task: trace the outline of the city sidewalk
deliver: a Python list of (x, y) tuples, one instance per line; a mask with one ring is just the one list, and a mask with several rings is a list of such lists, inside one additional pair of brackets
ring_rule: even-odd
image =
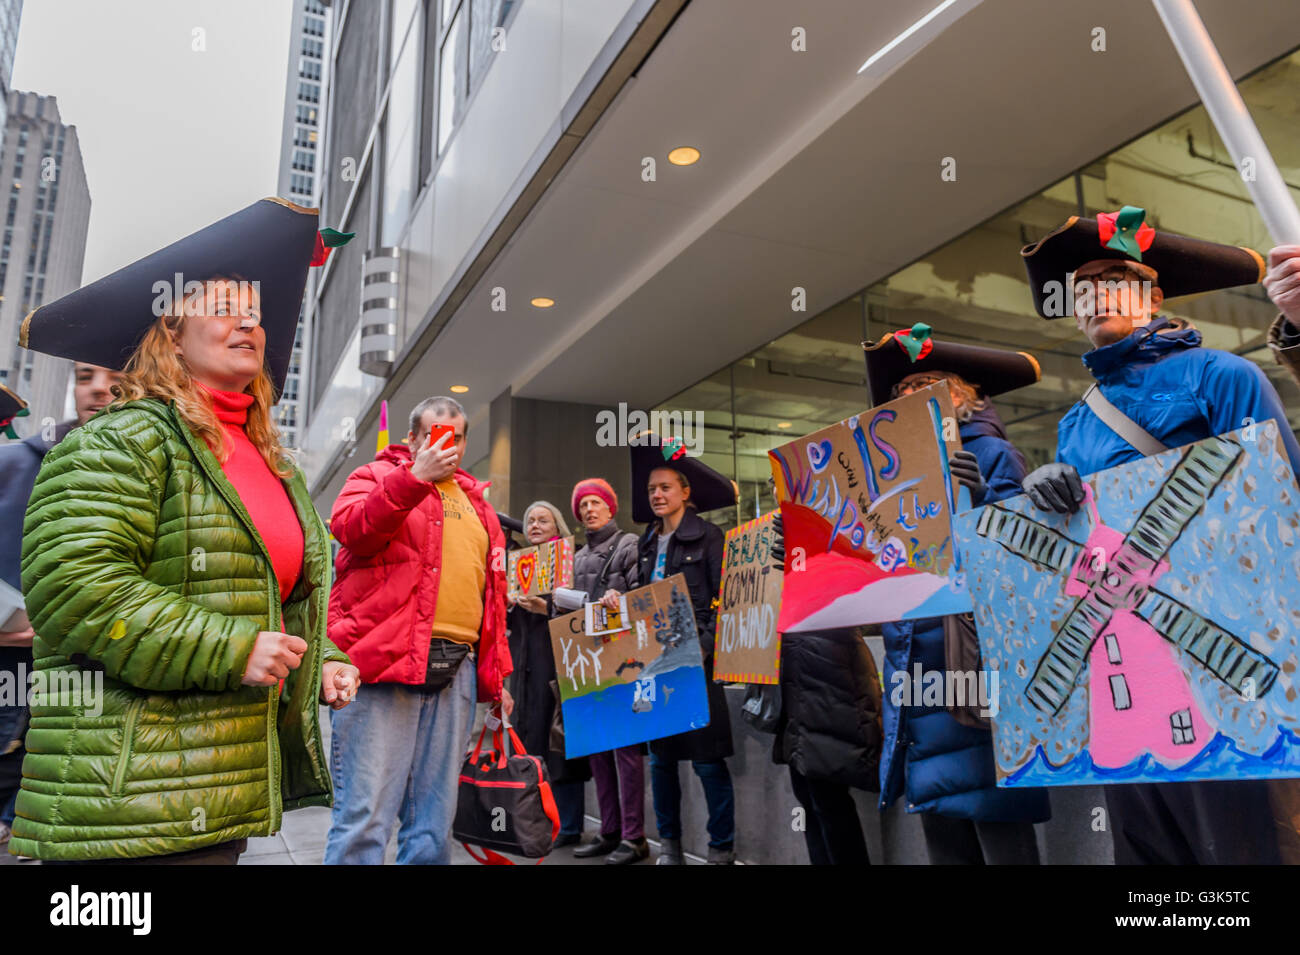
[[(322, 865), (331, 812), (327, 807), (312, 807), (283, 814), (281, 831), (272, 836), (248, 839), (248, 849), (240, 857), (239, 865)], [(604, 865), (604, 858), (578, 859), (573, 856), (574, 846), (567, 846), (550, 853), (543, 864), (578, 865)], [(452, 848), (452, 865), (478, 865), (461, 844), (457, 841)], [(393, 834), (385, 854), (385, 864), (394, 864), (396, 857), (396, 840), (397, 820), (393, 819)], [(324, 749), (329, 752), (330, 723), (327, 710), (322, 708), (321, 718)], [(593, 839), (599, 828), (599, 819), (588, 815), (584, 839)], [(6, 851), (0, 851), (0, 865), (35, 865), (39, 862), (22, 863)], [(637, 865), (652, 865), (657, 857), (658, 844), (652, 841), (651, 857)], [(481, 727), (482, 707), (477, 707), (475, 730)], [(518, 858), (511, 860), (526, 865), (533, 864), (535, 860)], [(688, 854), (688, 864), (697, 864), (704, 861)], [(589, 783), (588, 804), (592, 804), (594, 793)]]
[[(248, 839), (248, 848), (240, 859), (240, 865), (321, 865), (332, 813), (326, 807), (313, 807), (283, 814), (281, 831), (272, 837)], [(552, 852), (547, 858), (547, 864), (602, 864), (604, 859), (585, 860), (572, 858), (573, 845)], [(478, 865), (459, 842), (453, 842), (452, 865)], [(326, 753), (330, 751), (331, 726), (328, 708), (322, 707), (320, 713), (323, 746)], [(385, 855), (385, 864), (394, 864), (396, 857), (396, 832), (399, 824), (393, 819), (393, 831)], [(475, 718), (472, 735), (481, 729), (485, 706), (480, 705), (475, 708)], [(588, 818), (588, 831), (594, 834), (598, 827), (598, 820)], [(534, 860), (518, 859), (521, 864), (532, 864)]]
[[(321, 865), (330, 819), (330, 809), (315, 807), (284, 814), (282, 830), (276, 836), (248, 839), (248, 850), (240, 858), (240, 865)], [(578, 865), (603, 864), (604, 858), (577, 859), (572, 856), (574, 846), (568, 846), (551, 852), (544, 864)], [(452, 865), (478, 865), (461, 844), (455, 842), (452, 851)], [(394, 864), (396, 856), (396, 834), (389, 842), (385, 857), (385, 864)], [(588, 838), (592, 838), (597, 827), (595, 820), (588, 819)], [(531, 865), (536, 860), (511, 858), (521, 865)], [(652, 850), (652, 858), (638, 865), (653, 864), (654, 854)], [(394, 834), (397, 827), (394, 819)]]

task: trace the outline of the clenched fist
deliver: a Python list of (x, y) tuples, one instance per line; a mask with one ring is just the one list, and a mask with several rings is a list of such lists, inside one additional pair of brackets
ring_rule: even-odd
[(298, 668), (308, 647), (308, 643), (299, 637), (280, 632), (262, 631), (258, 635), (252, 652), (249, 657), (242, 684), (256, 686), (273, 686), (288, 676), (289, 672)]
[(326, 662), (322, 669), (322, 679), (321, 702), (328, 705), (335, 710), (339, 710), (348, 705), (355, 697), (360, 684), (360, 676), (358, 668), (352, 665), (339, 662)]

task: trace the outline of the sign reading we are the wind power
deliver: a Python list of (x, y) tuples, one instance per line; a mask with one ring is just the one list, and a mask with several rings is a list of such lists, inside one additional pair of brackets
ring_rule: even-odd
[(784, 633), (961, 613), (972, 609), (954, 546), (952, 520), (955, 507), (955, 485), (947, 463), (953, 451), (961, 449), (947, 382), (939, 382), (769, 451), (782, 516), (787, 564), (778, 629)]

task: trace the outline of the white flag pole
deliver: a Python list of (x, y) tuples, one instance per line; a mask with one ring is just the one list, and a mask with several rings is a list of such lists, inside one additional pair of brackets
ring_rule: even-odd
[(1276, 244), (1300, 244), (1300, 215), (1292, 196), (1191, 0), (1152, 0), (1155, 7), (1215, 127), (1227, 147), (1268, 230)]

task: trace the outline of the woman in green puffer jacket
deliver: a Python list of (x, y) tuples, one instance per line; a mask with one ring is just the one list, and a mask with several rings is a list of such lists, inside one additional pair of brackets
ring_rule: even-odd
[(34, 630), (35, 668), (52, 690), (56, 671), (102, 674), (103, 697), (90, 702), (35, 693), (11, 852), (59, 861), (235, 862), (249, 837), (277, 832), (284, 810), (331, 804), (332, 792), (318, 721), (318, 702), (346, 706), (360, 681), (358, 672), (324, 635), (330, 574), (328, 538), (299, 473), (281, 451), (269, 415), (274, 386), (264, 356), (266, 342), (256, 285), (208, 281), (152, 324), (126, 365), (117, 401), (47, 455), (31, 497), (24, 527), (23, 586)]

